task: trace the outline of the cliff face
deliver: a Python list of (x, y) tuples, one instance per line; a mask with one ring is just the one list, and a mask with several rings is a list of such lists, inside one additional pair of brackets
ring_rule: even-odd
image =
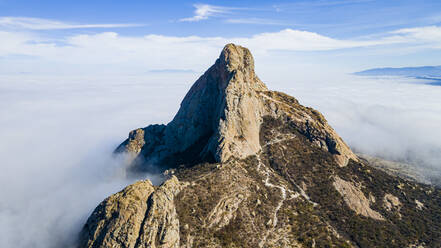
[(185, 97), (177, 114), (168, 125), (153, 125), (132, 131), (116, 151), (130, 153), (133, 158), (132, 167), (138, 170), (146, 170), (153, 164), (168, 169), (169, 179), (156, 188), (148, 181), (138, 182), (104, 200), (95, 210), (87, 222), (80, 236), (80, 247), (412, 247), (416, 246), (437, 247), (441, 246), (441, 190), (389, 175), (372, 167), (364, 160), (359, 160), (318, 111), (303, 106), (294, 98), (282, 93), (268, 90), (255, 74), (253, 58), (247, 48), (229, 44), (223, 50), (218, 60), (192, 87)]
[(185, 97), (178, 112), (172, 121), (167, 125), (154, 125), (132, 131), (128, 139), (118, 147), (117, 152), (128, 152), (136, 156), (134, 163), (140, 169), (149, 164), (157, 164), (167, 167), (174, 167), (180, 164), (187, 164), (191, 165), (201, 162), (226, 162), (231, 158), (242, 159), (248, 156), (257, 154), (261, 149), (259, 138), (260, 127), (264, 116), (288, 119), (306, 136), (316, 145), (333, 154), (337, 162), (343, 167), (350, 159), (357, 160), (357, 158), (343, 141), (327, 123), (323, 116), (317, 111), (302, 106), (294, 99), (282, 93), (269, 91), (256, 75), (254, 69), (254, 60), (249, 50), (243, 47), (227, 44), (213, 66), (208, 69), (194, 84)]

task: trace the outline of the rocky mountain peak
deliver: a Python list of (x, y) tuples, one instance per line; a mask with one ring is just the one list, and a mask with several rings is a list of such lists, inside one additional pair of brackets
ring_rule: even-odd
[(157, 164), (167, 167), (174, 167), (180, 164), (195, 164), (201, 162), (225, 162), (232, 158), (242, 159), (258, 153), (262, 148), (259, 139), (260, 127), (264, 116), (282, 117), (294, 123), (302, 134), (308, 137), (311, 142), (335, 155), (336, 160), (343, 166), (351, 159), (357, 160), (357, 158), (317, 111), (301, 106), (298, 101), (281, 93), (270, 91), (254, 72), (254, 58), (248, 49), (234, 44), (227, 44), (216, 61), (193, 85), (182, 101), (180, 109), (172, 121), (166, 125), (153, 125), (133, 131), (128, 138), (117, 150), (131, 153), (136, 156), (135, 163), (137, 168), (146, 168), (146, 164)]
[[(223, 49), (217, 62), (220, 67), (224, 67), (228, 72), (240, 71), (243, 73), (248, 74), (247, 77), (253, 79), (255, 78), (254, 65), (254, 59), (251, 53), (247, 48), (230, 43), (226, 45)], [(262, 82), (257, 85), (265, 87)]]
[(134, 130), (116, 151), (133, 155), (132, 167), (148, 171), (151, 165), (169, 170), (163, 175), (168, 178), (161, 186), (153, 186), (148, 180), (135, 183), (104, 200), (90, 216), (80, 235), (79, 247), (97, 248), (101, 247), (162, 248), (217, 247), (441, 247), (441, 190), (395, 177), (371, 167), (368, 161), (358, 158), (328, 124), (322, 114), (311, 108), (303, 106), (294, 98), (283, 93), (268, 90), (254, 73), (253, 59), (248, 49), (230, 43), (223, 50), (219, 58), (194, 84), (185, 97), (178, 112), (172, 121), (166, 125), (152, 125)]

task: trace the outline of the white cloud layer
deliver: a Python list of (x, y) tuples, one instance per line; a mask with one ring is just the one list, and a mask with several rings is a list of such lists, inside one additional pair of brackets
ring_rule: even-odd
[[(1, 161), (0, 188), (0, 247), (35, 248), (73, 247), (79, 231), (87, 217), (98, 203), (110, 194), (120, 190), (134, 180), (125, 177), (123, 171), (124, 163), (109, 156), (118, 143), (125, 139), (129, 130), (154, 123), (165, 123), (172, 119), (184, 95), (199, 74), (188, 73), (156, 74), (148, 76), (65, 77), (28, 75), (0, 76), (0, 157)], [(257, 71), (259, 75), (271, 89), (284, 91), (296, 97), (303, 105), (312, 106), (321, 111), (346, 142), (360, 151), (393, 159), (414, 162), (428, 175), (441, 177), (441, 134), (438, 130), (441, 123), (439, 98), (441, 87), (414, 84), (399, 80), (385, 80), (363, 79), (341, 75), (326, 75), (319, 71), (309, 78), (299, 79), (287, 65)], [(209, 64), (213, 63), (215, 58), (204, 58)], [(159, 180), (155, 175), (143, 175), (149, 178)]]
[(414, 42), (422, 45), (427, 47), (441, 49), (441, 27), (437, 26), (425, 26), (427, 27), (409, 28), (401, 29), (391, 32), (392, 34), (396, 34), (399, 36), (395, 39), (401, 39), (405, 42)]
[[(126, 138), (130, 130), (151, 123), (167, 122), (173, 115), (187, 88), (186, 84), (170, 83), (166, 85), (156, 84), (167, 79), (177, 83), (184, 78), (188, 81), (193, 80), (192, 76), (181, 75), (162, 78), (158, 74), (153, 78), (78, 77), (73, 78), (32, 76), (6, 77), (0, 76), (0, 163), (0, 247), (37, 248), (74, 247), (80, 229), (91, 212), (107, 196), (120, 190), (135, 180), (125, 176), (123, 159), (111, 157), (113, 149)], [(148, 174), (139, 177), (152, 179), (154, 183), (158, 183), (160, 176)]]
[(143, 24), (75, 24), (57, 21), (45, 19), (38, 18), (22, 17), (0, 17), (0, 27), (11, 29), (17, 29), (40, 30), (46, 30), (69, 29), (76, 29), (99, 28), (123, 28), (128, 27), (143, 26)]

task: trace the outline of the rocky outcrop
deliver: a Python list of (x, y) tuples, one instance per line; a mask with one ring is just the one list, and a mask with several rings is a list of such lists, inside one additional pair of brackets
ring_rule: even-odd
[(378, 220), (384, 220), (384, 217), (379, 213), (370, 208), (370, 202), (361, 190), (352, 183), (344, 180), (338, 177), (335, 177), (334, 186), (339, 193), (343, 196), (344, 200), (350, 209), (351, 209), (358, 214)]
[(280, 118), (290, 123), (314, 145), (332, 154), (337, 163), (342, 167), (346, 166), (350, 159), (358, 162), (358, 158), (350, 149), (327, 122), (321, 113), (311, 108), (300, 105), (296, 99), (281, 92), (267, 91), (260, 94), (263, 98), (265, 109), (265, 115), (278, 119)]
[(154, 125), (132, 131), (127, 139), (118, 147), (117, 152), (125, 152), (138, 156), (136, 162), (138, 168), (146, 168), (148, 164), (157, 164), (167, 167), (174, 167), (180, 164), (195, 164), (201, 162), (225, 162), (232, 158), (242, 159), (248, 156), (257, 154), (262, 149), (259, 140), (259, 132), (263, 117), (268, 115), (278, 118), (288, 119), (315, 145), (333, 154), (337, 162), (342, 166), (346, 165), (350, 159), (358, 159), (343, 141), (327, 123), (324, 117), (317, 111), (300, 105), (297, 100), (282, 93), (269, 91), (256, 75), (254, 69), (254, 60), (249, 50), (243, 47), (232, 44), (227, 44), (213, 66), (208, 69), (194, 84), (185, 97), (178, 112), (172, 121), (167, 125)]
[(147, 207), (147, 200), (155, 189), (149, 180), (144, 181), (140, 181), (123, 189), (122, 191), (111, 196), (105, 200), (97, 207), (89, 218), (82, 231), (80, 241), (80, 247), (135, 247)]
[(299, 247), (409, 247), (414, 244), (423, 244), (427, 247), (441, 247), (441, 190), (390, 175), (371, 166), (368, 161), (357, 157), (330, 126), (318, 111), (301, 105), (296, 99), (281, 92), (270, 91), (255, 75), (252, 56), (246, 48), (229, 44), (224, 49), (214, 65), (197, 80), (185, 97), (177, 114), (168, 125), (152, 125), (132, 131), (127, 139), (116, 150), (129, 154), (133, 168), (147, 170), (153, 165), (167, 170), (165, 174), (169, 179), (160, 186), (152, 186), (149, 181), (140, 181), (109, 197), (96, 208), (81, 232), (80, 247)]
[(80, 247), (130, 247), (134, 248), (155, 247), (169, 248), (174, 247), (179, 247), (179, 222), (174, 204), (174, 198), (182, 187), (176, 177), (172, 177), (156, 189), (154, 188), (149, 180), (141, 181), (127, 187), (122, 191), (111, 196), (105, 200), (97, 207), (89, 218), (80, 235)]
[(174, 201), (174, 197), (178, 194), (182, 187), (176, 177), (173, 177), (164, 183), (153, 193), (148, 202), (148, 207), (137, 242), (136, 247), (148, 247), (175, 248), (179, 247), (180, 236), (179, 235), (179, 221), (177, 217)]
[(399, 202), (399, 198), (391, 194), (387, 193), (384, 197), (383, 199), (384, 205), (386, 209), (386, 210), (390, 211), (395, 210), (399, 211), (400, 210), (400, 206), (402, 205), (400, 201)]
[(206, 223), (208, 228), (215, 228), (219, 229), (229, 224), (229, 223), (235, 216), (240, 204), (243, 202), (246, 196), (239, 192), (232, 195), (228, 195), (218, 201), (218, 202), (207, 217)]

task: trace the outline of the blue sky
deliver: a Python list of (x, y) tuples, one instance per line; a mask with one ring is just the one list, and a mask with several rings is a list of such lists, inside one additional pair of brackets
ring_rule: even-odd
[[(4, 65), (1, 73), (18, 72), (18, 66), (27, 71), (49, 72), (47, 68), (54, 65), (67, 67), (57, 71), (69, 71), (68, 65), (88, 64), (95, 69), (102, 64), (125, 67), (132, 67), (131, 61), (148, 70), (191, 70), (200, 71), (208, 65), (200, 60), (217, 54), (225, 42), (236, 42), (247, 46), (263, 60), (270, 58), (298, 64), (306, 60), (310, 64), (320, 66), (331, 62), (345, 72), (379, 66), (411, 66), (441, 64), (438, 59), (441, 54), (441, 1), (316, 0), (312, 1), (208, 1), (200, 2), (178, 1), (47, 1), (0, 0), (0, 38), (6, 46), (0, 49), (0, 65)], [(187, 61), (174, 61), (173, 56), (187, 57)], [(172, 46), (175, 53), (169, 55), (167, 50)]]
[[(121, 33), (138, 35), (145, 33), (152, 33), (183, 36), (190, 35), (215, 36), (221, 34), (225, 36), (249, 35), (264, 31), (276, 31), (283, 28), (301, 29), (319, 33), (337, 38), (342, 38), (375, 34), (396, 29), (429, 25), (439, 25), (441, 21), (441, 1), (408, 1), (399, 0), (393, 1), (359, 0), (279, 1), (211, 1), (199, 2), (177, 1), (147, 1), (143, 0), (115, 1), (46, 1), (0, 0), (0, 12), (2, 16), (29, 17), (48, 19), (77, 23), (135, 23), (147, 26), (139, 28), (120, 30)], [(206, 5), (217, 6), (219, 12), (206, 15), (208, 19), (192, 22), (179, 22), (180, 19), (194, 16), (195, 5)]]

